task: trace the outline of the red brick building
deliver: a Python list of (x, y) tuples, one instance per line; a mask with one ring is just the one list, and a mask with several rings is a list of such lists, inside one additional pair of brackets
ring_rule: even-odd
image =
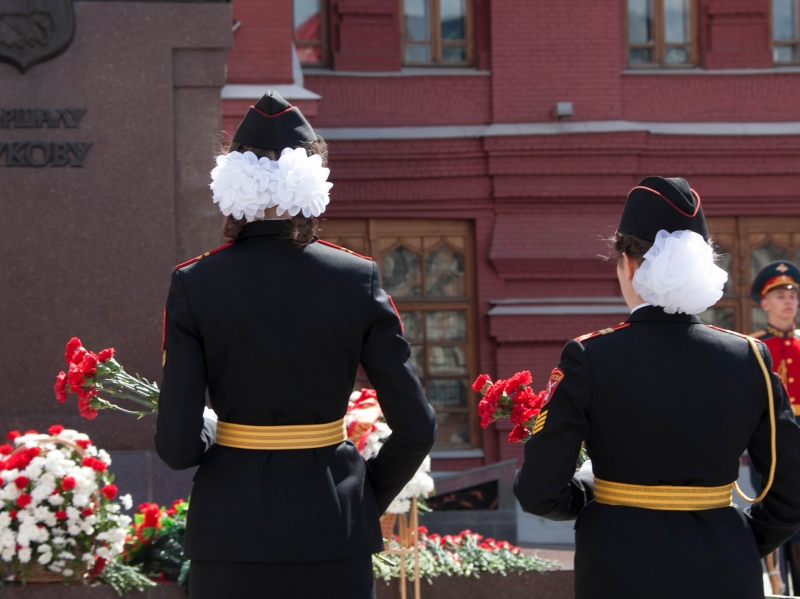
[(700, 194), (730, 276), (724, 299), (703, 317), (718, 324), (746, 332), (760, 323), (747, 294), (753, 272), (770, 259), (800, 259), (800, 55), (798, 48), (798, 0), (634, 0), (547, 2), (528, 0), (293, 0), (233, 0), (234, 48), (228, 56), (228, 83), (223, 92), (224, 126), (230, 135), (250, 104), (268, 89), (275, 89), (300, 106), (330, 144), (333, 192), (322, 237), (375, 257), (381, 265), (384, 282), (402, 313), (416, 363), (440, 418), (440, 442), (435, 455), (435, 470), (459, 470), (521, 455), (521, 447), (506, 443), (507, 427), (480, 429), (474, 416), (476, 399), (468, 384), (479, 371), (502, 377), (527, 367), (542, 387), (566, 339), (624, 320), (628, 311), (620, 298), (613, 267), (597, 256), (608, 251), (603, 239), (613, 235), (626, 193), (645, 175), (685, 176)]

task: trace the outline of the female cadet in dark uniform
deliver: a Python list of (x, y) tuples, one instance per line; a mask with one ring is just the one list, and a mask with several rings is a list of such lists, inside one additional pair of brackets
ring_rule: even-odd
[[(371, 555), (383, 549), (379, 517), (416, 471), (435, 442), (435, 418), (409, 359), (409, 346), (402, 336), (400, 319), (380, 285), (378, 269), (372, 260), (315, 239), (314, 220), (327, 205), (327, 171), (319, 158), (325, 149), (299, 111), (273, 93), (252, 106), (235, 134), (232, 154), (219, 158), (213, 177), (214, 199), (229, 217), (225, 230), (233, 242), (175, 269), (166, 306), (164, 374), (155, 439), (158, 455), (174, 470), (200, 465), (194, 480), (185, 541), (185, 555), (191, 559), (190, 590), (191, 599), (262, 598), (315, 598), (366, 599), (374, 595)], [(360, 362), (375, 390), (392, 433), (377, 456), (365, 462), (344, 434), (343, 421)], [(203, 418), (206, 390), (218, 418), (215, 445), (210, 423)], [(298, 154), (283, 149), (308, 148)]]
[[(629, 194), (616, 237), (617, 272), (626, 302), (634, 310), (626, 323), (567, 342), (559, 365), (551, 377), (551, 391), (532, 438), (525, 445), (525, 461), (516, 481), (515, 493), (525, 511), (554, 520), (576, 519), (576, 599), (698, 598), (753, 599), (764, 597), (760, 559), (800, 529), (800, 430), (765, 346), (738, 334), (707, 326), (696, 316), (720, 298), (726, 275), (716, 270), (699, 197), (684, 180), (647, 177)], [(740, 458), (746, 448), (761, 476), (773, 482), (764, 499), (743, 512), (731, 505), (731, 488), (738, 475)], [(583, 441), (591, 457), (591, 467), (575, 472), (576, 459)], [(769, 391), (775, 407), (770, 413)]]

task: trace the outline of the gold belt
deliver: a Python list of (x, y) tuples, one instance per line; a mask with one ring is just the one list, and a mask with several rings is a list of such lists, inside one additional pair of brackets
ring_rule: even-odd
[(668, 486), (653, 486), (633, 485), (611, 482), (595, 478), (594, 495), (594, 500), (601, 504), (634, 507), (657, 510), (690, 511), (712, 509), (732, 506), (732, 484), (716, 487)]
[(219, 421), (217, 425), (217, 432), (216, 443), (224, 446), (243, 449), (264, 450), (288, 450), (320, 448), (341, 443), (347, 439), (345, 427), (345, 418), (333, 422), (324, 424), (277, 426), (256, 426), (235, 424)]

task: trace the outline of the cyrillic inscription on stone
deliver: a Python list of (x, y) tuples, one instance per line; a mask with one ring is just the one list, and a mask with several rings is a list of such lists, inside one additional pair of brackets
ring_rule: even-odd
[[(93, 143), (89, 141), (6, 141), (0, 140), (0, 166), (11, 167), (83, 167), (86, 156)], [(88, 109), (68, 108), (0, 108), (0, 129), (31, 129), (54, 128), (77, 129)]]

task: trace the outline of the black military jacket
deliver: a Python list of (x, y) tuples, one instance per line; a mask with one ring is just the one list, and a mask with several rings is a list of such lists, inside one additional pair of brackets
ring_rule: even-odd
[[(661, 511), (594, 503), (592, 473), (574, 473), (577, 455), (584, 439), (592, 461), (594, 475), (607, 481), (643, 485), (723, 486), (737, 480), (742, 453), (747, 449), (759, 474), (767, 477), (770, 463), (770, 430), (767, 391), (764, 376), (746, 339), (702, 324), (696, 316), (666, 314), (661, 308), (649, 306), (633, 312), (628, 325), (612, 333), (566, 344), (559, 367), (565, 373), (546, 407), (548, 414), (544, 427), (525, 444), (525, 460), (516, 480), (515, 493), (525, 511), (555, 520), (576, 519), (576, 599), (707, 597), (763, 598), (762, 572), (759, 557), (768, 554), (800, 528), (800, 432), (779, 378), (771, 373), (777, 416), (777, 467), (773, 487), (764, 501), (743, 512), (735, 507), (698, 511)], [(758, 343), (759, 350), (770, 372), (772, 361), (765, 345)]]
[[(166, 354), (155, 441), (158, 454), (173, 470), (197, 466), (186, 531), (185, 554), (191, 559), (231, 561), (320, 561), (364, 556), (382, 550), (379, 517), (415, 472), (432, 447), (436, 434), (435, 417), (409, 359), (410, 347), (402, 336), (400, 319), (380, 285), (378, 267), (371, 260), (319, 243), (296, 249), (279, 239), (282, 221), (261, 221), (248, 224), (234, 245), (174, 271), (166, 308), (165, 342)], [(319, 449), (268, 451), (238, 449), (214, 445), (207, 451), (200, 437), (206, 393), (221, 421), (249, 425), (324, 424), (344, 417), (360, 362), (376, 391), (392, 434), (377, 456), (365, 462), (350, 441)]]

